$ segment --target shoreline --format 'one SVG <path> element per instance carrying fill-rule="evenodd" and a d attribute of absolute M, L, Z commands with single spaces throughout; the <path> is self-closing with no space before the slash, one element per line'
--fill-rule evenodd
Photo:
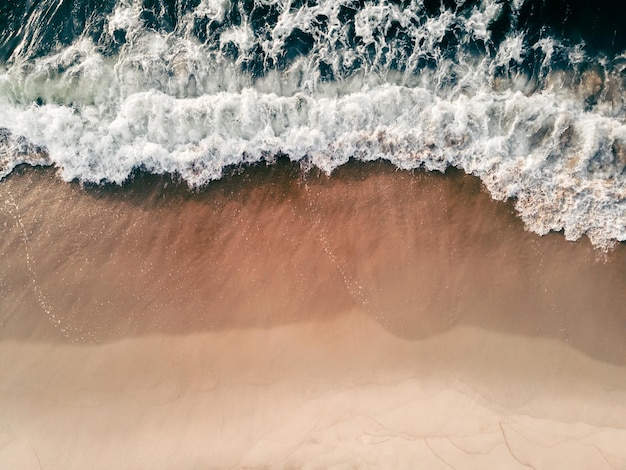
<path fill-rule="evenodd" d="M 58 180 L 51 169 L 24 169 L 1 183 L 0 191 L 7 200 L 0 213 L 8 230 L 0 255 L 8 262 L 1 277 L 6 293 L 3 337 L 29 338 L 31 332 L 12 326 L 22 302 L 30 313 L 45 310 L 67 324 L 69 339 L 81 341 L 80 334 L 94 328 L 104 333 L 83 337 L 86 343 L 151 332 L 174 334 L 233 327 L 262 327 L 333 315 L 333 311 L 361 308 L 394 334 L 411 340 L 440 333 L 457 323 L 481 325 L 511 333 L 556 337 L 607 361 L 626 362 L 624 317 L 620 306 L 626 303 L 626 244 L 620 244 L 607 254 L 594 249 L 586 239 L 568 243 L 558 232 L 541 237 L 525 231 L 510 202 L 492 201 L 477 179 L 454 169 L 446 174 L 400 171 L 382 162 L 349 164 L 330 175 L 303 173 L 297 163 L 281 161 L 272 166 L 253 167 L 214 183 L 201 191 L 191 191 L 167 177 L 143 174 L 124 186 L 83 187 Z M 26 293 L 19 285 L 36 285 Z M 175 307 L 180 317 L 170 314 Z"/>
<path fill-rule="evenodd" d="M 374 468 L 392 463 L 402 468 L 426 463 L 431 468 L 477 466 L 517 468 L 566 465 L 570 468 L 619 468 L 626 460 L 622 443 L 626 435 L 626 387 L 624 367 L 599 363 L 553 339 L 516 337 L 464 325 L 422 341 L 405 341 L 393 336 L 361 312 L 345 312 L 332 319 L 255 329 L 237 329 L 178 336 L 141 336 L 98 345 L 0 343 L 3 364 L 12 363 L 0 389 L 0 416 L 10 427 L 0 433 L 0 462 L 23 468 L 122 468 L 183 466 L 187 468 L 244 468 L 260 466 L 312 468 L 323 466 Z"/>
<path fill-rule="evenodd" d="M 193 468 L 380 466 L 445 468 L 471 466 L 614 468 L 626 463 L 626 380 L 626 244 L 601 254 L 586 240 L 567 242 L 560 233 L 540 237 L 524 230 L 510 203 L 492 201 L 476 178 L 454 171 L 444 175 L 401 171 L 381 163 L 347 165 L 329 176 L 302 175 L 296 164 L 279 163 L 275 166 L 248 169 L 195 193 L 162 177 L 143 175 L 123 187 L 83 187 L 58 180 L 51 169 L 21 171 L 0 183 L 0 224 L 6 235 L 0 242 L 0 312 L 0 368 L 4 378 L 0 391 L 0 463 L 10 467 L 31 468 L 178 467 Z"/>

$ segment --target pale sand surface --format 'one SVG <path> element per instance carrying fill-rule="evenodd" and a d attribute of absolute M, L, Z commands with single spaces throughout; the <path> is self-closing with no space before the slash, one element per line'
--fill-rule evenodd
<path fill-rule="evenodd" d="M 600 363 L 553 339 L 514 337 L 470 327 L 459 327 L 428 340 L 408 341 L 395 337 L 358 311 L 321 322 L 256 329 L 210 332 L 184 336 L 131 338 L 96 346 L 26 344 L 8 341 L 0 346 L 2 361 L 0 456 L 4 468 L 232 468 L 524 468 L 623 468 L 626 461 L 626 378 L 622 367 Z"/>
<path fill-rule="evenodd" d="M 52 171 L 26 170 L 0 183 L 0 378 L 0 468 L 569 468 L 626 468 L 626 246 L 607 254 L 597 252 L 584 240 L 569 244 L 557 233 L 542 238 L 526 232 L 509 205 L 490 201 L 473 178 L 454 173 L 446 176 L 403 173 L 384 165 L 349 165 L 330 177 L 302 174 L 294 166 L 282 163 L 273 168 L 248 170 L 194 194 L 159 177 L 141 177 L 124 188 L 82 188 L 55 180 Z"/>

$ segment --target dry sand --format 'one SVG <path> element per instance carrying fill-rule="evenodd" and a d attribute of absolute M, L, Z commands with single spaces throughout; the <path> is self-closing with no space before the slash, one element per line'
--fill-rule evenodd
<path fill-rule="evenodd" d="M 444 175 L 399 172 L 384 164 L 348 165 L 329 177 L 303 173 L 295 166 L 282 162 L 273 167 L 250 169 L 213 184 L 202 193 L 193 193 L 163 177 L 140 176 L 124 188 L 83 188 L 58 181 L 50 170 L 23 169 L 0 184 L 0 322 L 0 468 L 38 469 L 109 468 L 626 468 L 626 245 L 606 254 L 595 252 L 585 239 L 571 244 L 558 234 L 541 237 L 526 232 L 509 205 L 491 201 L 474 178 L 455 173 Z"/>

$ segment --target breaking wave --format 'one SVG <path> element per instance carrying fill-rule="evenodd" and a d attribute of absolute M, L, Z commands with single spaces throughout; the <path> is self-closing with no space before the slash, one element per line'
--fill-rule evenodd
<path fill-rule="evenodd" d="M 388 160 L 401 169 L 443 170 L 452 166 L 479 177 L 495 199 L 515 199 L 516 208 L 529 229 L 541 235 L 556 229 L 573 241 L 585 235 L 600 249 L 626 239 L 626 122 L 625 97 L 626 59 L 613 14 L 597 9 L 595 23 L 587 20 L 585 7 L 574 5 L 564 17 L 539 1 L 338 1 L 116 0 L 84 2 L 41 0 L 0 7 L 3 29 L 0 42 L 0 177 L 6 176 L 19 164 L 54 165 L 66 181 L 123 183 L 137 170 L 178 175 L 194 188 L 221 177 L 228 166 L 274 161 L 279 154 L 329 173 L 349 160 Z"/>

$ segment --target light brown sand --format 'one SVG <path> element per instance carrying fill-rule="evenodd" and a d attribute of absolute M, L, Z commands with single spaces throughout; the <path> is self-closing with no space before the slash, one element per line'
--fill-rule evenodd
<path fill-rule="evenodd" d="M 26 344 L 8 341 L 0 347 L 3 362 L 1 460 L 6 468 L 106 468 L 322 468 L 503 468 L 622 468 L 625 461 L 626 380 L 621 367 L 597 362 L 552 339 L 515 337 L 471 327 L 457 327 L 433 339 L 411 342 L 398 339 L 356 311 L 324 322 L 278 326 L 270 329 L 242 329 L 181 336 L 131 338 L 96 346 Z"/>
<path fill-rule="evenodd" d="M 0 315 L 0 467 L 5 468 L 526 468 L 626 468 L 626 246 L 605 255 L 594 251 L 585 240 L 569 244 L 558 233 L 543 238 L 525 232 L 508 205 L 490 201 L 473 178 L 457 174 L 443 176 L 402 173 L 383 165 L 349 165 L 330 177 L 303 175 L 293 166 L 283 163 L 269 169 L 254 169 L 216 183 L 194 195 L 164 179 L 143 176 L 125 188 L 81 188 L 56 181 L 50 171 L 27 170 L 0 183 Z"/>

